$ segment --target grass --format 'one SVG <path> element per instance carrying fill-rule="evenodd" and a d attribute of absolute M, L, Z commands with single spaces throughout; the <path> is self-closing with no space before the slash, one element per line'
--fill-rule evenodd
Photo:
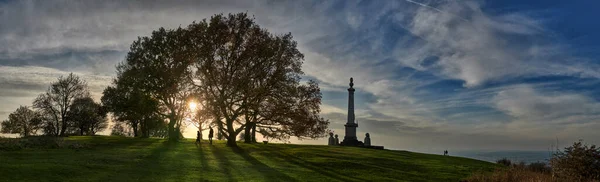
<path fill-rule="evenodd" d="M 491 172 L 500 165 L 466 158 L 426 154 L 403 151 L 379 150 L 348 147 L 280 144 L 247 144 L 239 143 L 239 150 L 226 147 L 224 141 L 215 141 L 212 146 L 205 142 L 200 147 L 194 146 L 194 140 L 189 139 L 176 143 L 169 143 L 161 139 L 145 139 L 96 136 L 98 137 L 70 137 L 65 140 L 78 142 L 88 147 L 77 149 L 64 148 L 56 149 L 25 149 L 13 151 L 0 151 L 0 181 L 168 181 L 393 181 L 458 181 L 466 178 L 475 172 Z"/>

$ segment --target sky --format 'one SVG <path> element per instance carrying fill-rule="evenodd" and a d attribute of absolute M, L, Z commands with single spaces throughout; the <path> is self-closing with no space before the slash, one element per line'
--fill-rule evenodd
<path fill-rule="evenodd" d="M 532 0 L 528 1 L 508 0 L 497 1 L 457 0 L 337 1 L 50 1 L 0 1 L 0 120 L 4 120 L 20 105 L 30 106 L 34 98 L 45 90 L 59 76 L 74 72 L 86 80 L 94 97 L 98 102 L 103 90 L 115 75 L 115 65 L 124 59 L 131 43 L 139 36 L 147 36 L 159 27 L 174 28 L 207 18 L 214 14 L 245 12 L 252 15 L 260 26 L 275 34 L 291 33 L 305 57 L 303 67 L 306 79 L 316 80 L 320 85 L 323 95 L 322 116 L 331 122 L 329 127 L 342 138 L 347 115 L 347 89 L 350 76 L 354 78 L 356 119 L 359 124 L 358 135 L 361 141 L 366 133 L 370 133 L 372 144 L 394 149 L 427 152 L 470 150 L 546 150 L 553 145 L 565 146 L 580 139 L 589 144 L 600 144 L 600 48 L 600 25 L 596 19 L 600 14 L 595 8 L 600 5 L 599 1 Z M 327 144 L 326 137 L 318 140 L 291 140 L 292 143 Z M 185 135 L 192 138 L 194 130 L 188 130 Z"/>

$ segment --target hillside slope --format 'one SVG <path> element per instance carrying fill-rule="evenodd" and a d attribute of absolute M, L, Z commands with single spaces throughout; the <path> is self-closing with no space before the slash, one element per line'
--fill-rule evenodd
<path fill-rule="evenodd" d="M 0 151 L 0 181 L 154 181 L 306 181 L 457 181 L 479 170 L 492 171 L 496 164 L 465 158 L 417 153 L 401 151 L 380 150 L 346 147 L 276 144 L 240 144 L 240 150 L 233 150 L 225 146 L 224 141 L 216 141 L 212 146 L 205 142 L 200 147 L 196 147 L 191 139 L 175 144 L 169 144 L 160 139 L 142 139 L 111 137 L 70 137 L 66 140 L 79 142 L 87 147 L 80 149 L 25 149 L 13 151 Z"/>

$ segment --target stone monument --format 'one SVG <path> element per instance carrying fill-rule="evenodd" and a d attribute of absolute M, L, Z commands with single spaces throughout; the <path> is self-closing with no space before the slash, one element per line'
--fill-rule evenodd
<path fill-rule="evenodd" d="M 362 142 L 358 141 L 357 138 L 356 133 L 356 129 L 358 125 L 359 124 L 355 123 L 354 106 L 354 93 L 355 89 L 353 87 L 353 78 L 350 78 L 350 82 L 349 84 L 350 88 L 348 88 L 349 95 L 348 100 L 348 110 L 347 123 L 343 126 L 345 126 L 345 134 L 344 139 L 340 144 L 340 145 L 347 146 L 362 146 Z"/>

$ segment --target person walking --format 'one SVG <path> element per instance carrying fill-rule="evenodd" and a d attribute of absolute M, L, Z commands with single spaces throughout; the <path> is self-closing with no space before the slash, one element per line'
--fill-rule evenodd
<path fill-rule="evenodd" d="M 200 131 L 197 131 L 197 136 L 195 144 L 197 145 L 202 143 L 200 141 L 201 135 Z"/>
<path fill-rule="evenodd" d="M 208 134 L 210 144 L 212 145 L 213 131 L 212 127 L 210 127 L 209 130 L 209 136 Z"/>

